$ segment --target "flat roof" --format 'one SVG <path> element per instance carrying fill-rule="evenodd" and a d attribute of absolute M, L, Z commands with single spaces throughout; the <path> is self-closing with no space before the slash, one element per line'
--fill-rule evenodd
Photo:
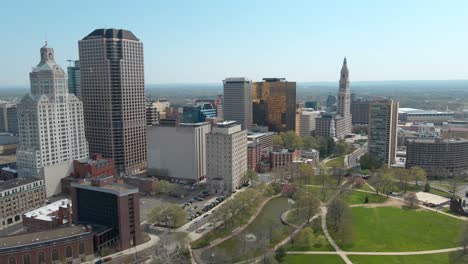
<path fill-rule="evenodd" d="M 13 247 L 22 246 L 49 241 L 60 239 L 65 239 L 72 236 L 85 234 L 90 232 L 86 230 L 85 226 L 79 225 L 74 225 L 76 226 L 65 227 L 36 232 L 28 233 L 17 235 L 12 236 L 0 237 L 0 249 L 6 249 L 9 247 Z"/>
<path fill-rule="evenodd" d="M 38 178 L 28 177 L 26 178 L 16 178 L 1 182 L 0 183 L 0 191 L 3 191 L 11 189 L 17 187 L 32 183 L 38 181 L 42 180 Z"/>
<path fill-rule="evenodd" d="M 57 201 L 26 213 L 23 215 L 29 218 L 34 218 L 46 221 L 52 221 L 54 217 L 54 216 L 49 215 L 51 214 L 58 211 L 60 207 L 61 208 L 67 208 L 68 204 L 71 208 L 71 200 L 67 199 L 62 199 Z"/>
<path fill-rule="evenodd" d="M 438 143 L 449 144 L 453 143 L 454 144 L 459 143 L 463 143 L 468 142 L 468 139 L 449 139 L 431 138 L 418 138 L 414 139 L 408 139 L 408 142 L 425 143 Z"/>
<path fill-rule="evenodd" d="M 0 135 L 0 145 L 4 145 L 17 144 L 19 142 L 19 138 L 17 136 L 5 135 Z"/>
<path fill-rule="evenodd" d="M 5 164 L 16 163 L 16 155 L 9 155 L 5 156 L 0 156 L 0 165 Z"/>
<path fill-rule="evenodd" d="M 411 108 L 399 108 L 398 111 L 401 114 L 453 114 L 453 112 L 444 112 L 433 110 L 426 110 Z"/>
<path fill-rule="evenodd" d="M 131 185 L 119 183 L 113 183 L 105 185 L 100 187 L 96 186 L 92 186 L 90 181 L 86 181 L 82 183 L 71 183 L 72 187 L 84 189 L 101 192 L 110 193 L 115 195 L 122 196 L 135 193 L 138 193 L 138 188 Z"/>

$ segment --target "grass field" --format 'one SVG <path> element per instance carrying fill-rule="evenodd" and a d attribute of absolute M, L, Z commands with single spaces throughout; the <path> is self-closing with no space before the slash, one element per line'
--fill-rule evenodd
<path fill-rule="evenodd" d="M 356 191 L 350 191 L 343 195 L 344 200 L 348 203 L 352 205 L 357 204 L 364 204 L 365 202 L 365 198 L 368 197 L 368 203 L 382 203 L 388 200 L 388 198 L 383 196 L 377 195 L 374 193 L 368 193 Z"/>
<path fill-rule="evenodd" d="M 307 190 L 318 197 L 322 202 L 325 202 L 329 200 L 336 192 L 336 187 L 331 187 L 325 188 L 325 195 L 323 195 L 322 191 L 322 187 L 316 186 L 307 186 Z M 326 199 L 323 199 L 324 198 Z"/>
<path fill-rule="evenodd" d="M 457 247 L 456 242 L 458 238 L 458 234 L 462 221 L 433 212 L 429 211 L 404 210 L 399 208 L 389 207 L 365 208 L 358 207 L 352 208 L 353 222 L 353 228 L 355 235 L 355 241 L 353 245 L 342 248 L 347 251 L 415 251 L 439 249 Z"/>
<path fill-rule="evenodd" d="M 287 255 L 281 263 L 284 264 L 342 264 L 344 263 L 340 256 L 336 255 Z"/>
<path fill-rule="evenodd" d="M 331 160 L 327 161 L 325 165 L 329 167 L 336 168 L 344 167 L 344 157 L 338 157 L 336 158 L 335 158 Z"/>
<path fill-rule="evenodd" d="M 440 254 L 421 255 L 403 256 L 349 256 L 350 260 L 355 264 L 433 264 L 441 264 L 464 263 L 468 263 L 468 259 L 466 259 L 467 262 L 450 262 L 449 253 L 442 253 Z M 450 253 L 451 254 L 455 253 Z"/>
<path fill-rule="evenodd" d="M 251 258 L 258 255 L 266 249 L 279 242 L 285 238 L 289 234 L 293 231 L 292 227 L 283 224 L 280 219 L 281 214 L 289 208 L 288 202 L 288 198 L 284 197 L 276 197 L 269 201 L 251 224 L 243 231 L 238 235 L 222 243 L 214 248 L 218 255 L 223 255 L 222 261 L 233 262 L 239 261 L 245 259 Z M 246 235 L 250 234 L 252 234 L 256 237 L 254 241 L 246 241 Z M 205 251 L 202 255 L 203 258 L 208 260 L 210 252 Z"/>

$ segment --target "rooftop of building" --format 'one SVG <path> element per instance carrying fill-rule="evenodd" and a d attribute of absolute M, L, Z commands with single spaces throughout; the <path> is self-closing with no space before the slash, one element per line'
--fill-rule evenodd
<path fill-rule="evenodd" d="M 16 155 L 8 155 L 4 156 L 0 156 L 0 165 L 7 164 L 16 163 Z"/>
<path fill-rule="evenodd" d="M 265 136 L 271 136 L 277 134 L 274 132 L 258 132 L 248 131 L 247 138 L 250 139 L 254 139 Z"/>
<path fill-rule="evenodd" d="M 31 211 L 24 214 L 24 216 L 29 218 L 33 218 L 45 221 L 51 221 L 55 218 L 51 214 L 58 211 L 60 207 L 61 208 L 64 208 L 71 207 L 71 200 L 67 199 L 62 199 L 57 201 L 40 208 Z"/>
<path fill-rule="evenodd" d="M 196 123 L 179 123 L 179 126 L 184 127 L 197 127 L 207 125 L 211 123 L 208 122 L 200 122 Z"/>
<path fill-rule="evenodd" d="M 399 114 L 453 114 L 453 112 L 444 112 L 433 110 L 426 110 L 411 108 L 399 108 L 398 110 Z"/>
<path fill-rule="evenodd" d="M 110 164 L 110 159 L 104 158 L 103 158 L 99 155 L 100 156 L 93 157 L 89 157 L 84 159 L 78 160 L 77 161 L 81 164 L 86 165 L 92 165 L 98 167 L 106 166 Z"/>
<path fill-rule="evenodd" d="M 413 139 L 408 139 L 408 142 L 421 143 L 441 143 L 448 144 L 467 143 L 468 141 L 468 139 L 457 138 L 453 139 L 432 138 L 431 138 L 417 138 Z"/>
<path fill-rule="evenodd" d="M 17 144 L 19 142 L 19 138 L 16 136 L 8 135 L 8 134 L 6 135 L 0 135 L 0 145 L 4 145 Z"/>
<path fill-rule="evenodd" d="M 220 122 L 216 123 L 217 127 L 232 127 L 237 125 L 239 124 L 235 121 L 222 121 L 224 122 Z"/>
<path fill-rule="evenodd" d="M 296 150 L 292 149 L 288 149 L 282 148 L 284 149 L 275 149 L 272 151 L 271 152 L 271 153 L 276 154 L 287 154 L 292 153 Z"/>
<path fill-rule="evenodd" d="M 443 131 L 456 132 L 468 132 L 468 127 L 446 127 L 441 129 L 445 130 Z"/>
<path fill-rule="evenodd" d="M 12 236 L 0 237 L 0 248 L 5 249 L 11 247 L 22 246 L 54 240 L 60 239 L 64 239 L 71 236 L 84 234 L 89 232 L 84 226 L 80 225 L 74 225 L 76 226 L 65 227 L 36 232 L 28 233 L 17 235 Z"/>
<path fill-rule="evenodd" d="M 262 80 L 266 82 L 286 82 L 286 78 L 263 78 Z"/>
<path fill-rule="evenodd" d="M 84 182 L 80 183 L 73 182 L 71 185 L 72 187 L 85 189 L 102 192 L 110 193 L 115 195 L 122 196 L 130 194 L 138 193 L 138 188 L 127 184 L 121 183 L 117 183 L 113 182 L 105 185 L 99 186 L 94 186 L 92 185 L 92 181 L 85 180 Z M 99 177 L 95 178 L 92 179 L 94 180 L 99 179 Z"/>
<path fill-rule="evenodd" d="M 5 167 L 0 170 L 13 173 L 17 173 L 17 170 L 9 167 Z"/>
<path fill-rule="evenodd" d="M 140 40 L 130 31 L 122 29 L 107 29 L 103 28 L 101 29 L 97 29 L 92 32 L 86 36 L 83 40 L 96 39 L 102 38 L 111 39 L 122 39 L 138 41 Z"/>
<path fill-rule="evenodd" d="M 225 79 L 224 82 L 248 82 L 251 80 L 245 77 L 229 77 Z"/>
<path fill-rule="evenodd" d="M 3 191 L 11 189 L 17 187 L 32 183 L 38 181 L 42 180 L 38 178 L 28 177 L 26 178 L 16 178 L 1 182 L 0 183 L 0 191 Z"/>

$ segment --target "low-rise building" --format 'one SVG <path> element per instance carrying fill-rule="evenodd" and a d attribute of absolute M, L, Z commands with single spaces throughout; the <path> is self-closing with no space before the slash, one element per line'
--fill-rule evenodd
<path fill-rule="evenodd" d="M 85 226 L 78 225 L 35 232 L 30 232 L 12 236 L 0 237 L 0 263 L 11 264 L 23 264 L 68 263 L 82 263 L 94 260 L 93 241 L 93 237 L 91 228 Z"/>
<path fill-rule="evenodd" d="M 294 149 L 294 150 L 278 148 L 274 148 L 272 152 L 270 152 L 270 163 L 271 169 L 284 168 L 286 168 L 295 161 L 299 159 L 300 155 L 300 150 Z"/>
<path fill-rule="evenodd" d="M 0 181 L 5 181 L 13 179 L 18 177 L 18 175 L 17 170 L 9 167 L 4 167 L 0 169 Z"/>
<path fill-rule="evenodd" d="M 399 108 L 398 113 L 400 121 L 405 122 L 428 122 L 438 124 L 442 124 L 442 123 L 452 119 L 453 119 L 454 112 L 444 112 L 432 110 L 425 110 L 410 108 Z"/>
<path fill-rule="evenodd" d="M 67 199 L 61 199 L 61 200 L 48 204 L 47 205 L 23 214 L 23 226 L 30 232 L 45 230 L 60 227 L 67 225 L 71 225 L 72 221 L 72 213 L 71 200 Z"/>
<path fill-rule="evenodd" d="M 0 229 L 22 222 L 22 215 L 27 212 L 40 207 L 45 204 L 46 194 L 44 180 L 36 178 L 29 177 L 27 178 L 16 178 L 0 183 Z"/>
<path fill-rule="evenodd" d="M 0 135 L 0 155 L 8 155 L 16 153 L 17 145 L 19 141 L 19 137 L 8 134 L 2 134 L 4 135 Z"/>
<path fill-rule="evenodd" d="M 126 184 L 131 185 L 137 187 L 140 193 L 155 194 L 158 182 L 158 179 L 153 177 L 137 176 L 123 176 L 122 179 Z"/>
<path fill-rule="evenodd" d="M 305 150 L 300 150 L 300 157 L 308 161 L 308 162 L 312 162 L 314 164 L 318 164 L 320 161 L 320 154 L 318 150 L 312 149 L 303 149 Z"/>

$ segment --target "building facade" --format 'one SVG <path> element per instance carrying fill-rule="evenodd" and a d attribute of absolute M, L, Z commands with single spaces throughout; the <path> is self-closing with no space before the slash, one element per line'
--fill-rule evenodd
<path fill-rule="evenodd" d="M 92 230 L 85 226 L 77 225 L 49 230 L 4 237 L 0 237 L 0 263 L 11 264 L 24 264 L 75 263 L 85 263 L 93 261 L 94 258 Z"/>
<path fill-rule="evenodd" d="M 352 124 L 355 125 L 367 125 L 369 121 L 369 101 L 365 100 L 357 99 L 359 100 L 355 100 L 351 101 L 351 106 Z"/>
<path fill-rule="evenodd" d="M 29 177 L 27 178 L 15 178 L 2 183 L 0 187 L 0 229 L 10 226 L 17 223 L 21 223 L 23 214 L 31 210 L 35 209 L 44 205 L 46 197 L 45 185 L 44 180 L 36 178 Z"/>
<path fill-rule="evenodd" d="M 16 135 L 18 134 L 18 122 L 17 111 L 17 107 L 15 103 L 2 103 L 4 104 L 0 104 L 0 131 L 7 132 Z"/>
<path fill-rule="evenodd" d="M 269 130 L 274 132 L 291 131 L 295 131 L 296 119 L 296 82 L 289 82 L 282 78 L 264 78 L 262 82 L 253 82 L 252 94 L 254 113 L 254 119 L 256 124 L 262 126 L 268 126 Z"/>
<path fill-rule="evenodd" d="M 117 172 L 124 174 L 135 174 L 147 168 L 146 138 L 146 124 L 144 80 L 143 43 L 130 31 L 119 29 L 97 29 L 79 41 L 79 51 L 81 71 L 81 85 L 86 135 L 91 153 L 101 153 L 105 158 L 113 158 Z"/>
<path fill-rule="evenodd" d="M 19 176 L 45 178 L 48 196 L 58 193 L 60 189 L 60 179 L 67 176 L 72 160 L 87 158 L 89 151 L 84 131 L 83 112 L 83 106 L 81 102 L 75 95 L 68 93 L 68 84 L 66 74 L 55 61 L 53 49 L 45 46 L 40 49 L 41 61 L 30 74 L 31 93 L 25 96 L 18 105 L 19 139 L 19 146 L 17 150 L 17 158 L 18 172 Z"/>
<path fill-rule="evenodd" d="M 303 137 L 312 135 L 315 133 L 316 125 L 316 118 L 320 116 L 322 112 L 318 111 L 315 111 L 311 108 L 302 108 L 304 109 L 300 109 L 297 111 L 296 120 L 296 128 L 295 130 L 298 135 Z"/>
<path fill-rule="evenodd" d="M 238 188 L 243 184 L 242 179 L 247 171 L 247 135 L 246 130 L 242 130 L 241 126 L 234 121 L 226 121 L 222 123 L 218 123 L 207 136 L 207 178 L 208 184 L 214 193 L 224 193 L 229 194 Z"/>
<path fill-rule="evenodd" d="M 409 168 L 416 166 L 420 167 L 426 170 L 428 176 L 435 177 L 441 177 L 443 178 L 460 173 L 468 172 L 468 139 L 452 139 L 430 138 L 421 138 L 419 139 L 411 139 L 406 142 L 407 151 L 406 156 L 406 167 Z"/>
<path fill-rule="evenodd" d="M 398 113 L 398 102 L 391 100 L 377 100 L 370 102 L 369 115 L 368 148 L 368 153 L 376 158 L 383 164 L 387 164 L 389 166 L 395 163 L 397 145 Z"/>
<path fill-rule="evenodd" d="M 67 199 L 62 199 L 55 202 L 46 205 L 37 209 L 28 212 L 22 215 L 23 226 L 27 229 L 28 232 L 35 232 L 50 229 L 67 226 L 71 226 L 72 218 L 72 213 L 71 200 Z"/>
<path fill-rule="evenodd" d="M 139 197 L 138 189 L 132 186 L 124 184 L 114 183 L 112 176 L 104 177 L 94 178 L 84 183 L 72 183 L 72 187 L 71 191 L 73 211 L 73 219 L 75 223 L 81 223 L 98 226 L 104 230 L 105 235 L 95 233 L 95 250 L 98 251 L 107 246 L 114 244 L 118 245 L 121 251 L 142 243 L 142 237 L 140 227 L 140 220 Z"/>
<path fill-rule="evenodd" d="M 280 168 L 286 168 L 290 165 L 295 161 L 299 159 L 300 155 L 300 150 L 293 149 L 293 150 L 278 148 L 280 149 L 275 149 L 271 152 L 270 153 L 270 165 L 272 170 Z"/>
<path fill-rule="evenodd" d="M 244 129 L 250 129 L 252 122 L 252 81 L 246 78 L 242 77 L 236 78 L 226 78 L 223 82 L 224 90 L 222 110 L 223 108 L 223 116 L 224 120 L 230 120 L 238 122 L 242 127 Z"/>
<path fill-rule="evenodd" d="M 67 68 L 68 79 L 68 83 L 69 93 L 73 94 L 77 97 L 81 99 L 81 81 L 80 64 L 79 60 L 74 60 L 76 61 L 70 61 L 71 65 Z"/>
<path fill-rule="evenodd" d="M 207 160 L 206 155 L 207 151 L 206 138 L 207 134 L 211 131 L 211 125 L 206 122 L 201 123 L 182 123 L 178 125 L 161 125 L 148 127 L 148 156 L 149 172 L 156 174 L 156 176 L 163 178 L 183 180 L 190 182 L 197 182 L 205 178 L 207 173 Z"/>
<path fill-rule="evenodd" d="M 352 118 L 350 110 L 351 100 L 350 95 L 350 91 L 349 84 L 350 86 L 349 77 L 349 72 L 346 58 L 344 58 L 339 83 L 339 89 L 337 95 L 337 106 L 335 118 L 335 129 L 336 137 L 341 139 L 352 132 Z"/>
<path fill-rule="evenodd" d="M 248 169 L 251 170 L 256 171 L 260 171 L 260 169 L 262 154 L 261 144 L 252 142 L 249 142 L 247 146 L 247 160 Z"/>

